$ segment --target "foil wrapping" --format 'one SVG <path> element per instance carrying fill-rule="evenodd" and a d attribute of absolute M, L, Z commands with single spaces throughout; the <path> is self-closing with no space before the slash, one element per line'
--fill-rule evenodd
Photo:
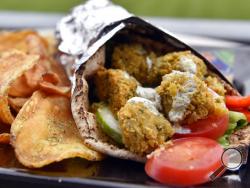
<path fill-rule="evenodd" d="M 113 4 L 107 0 L 88 0 L 85 4 L 75 7 L 70 14 L 63 18 L 61 20 L 57 25 L 57 29 L 61 42 L 59 46 L 59 50 L 65 53 L 73 55 L 80 55 L 84 53 L 91 45 L 95 40 L 96 42 L 98 36 L 105 27 L 117 21 L 119 21 L 132 16 L 132 14 L 128 13 L 126 10 L 119 6 Z"/>
<path fill-rule="evenodd" d="M 66 55 L 75 57 L 74 70 L 76 71 L 91 57 L 108 41 L 122 31 L 127 30 L 127 35 L 135 33 L 149 39 L 155 40 L 162 44 L 164 53 L 168 52 L 190 50 L 195 55 L 199 57 L 203 60 L 210 70 L 217 74 L 226 82 L 231 85 L 231 84 L 219 70 L 211 63 L 195 50 L 175 37 L 173 34 L 142 19 L 133 15 L 123 8 L 114 4 L 108 0 L 89 0 L 85 3 L 74 8 L 71 13 L 60 20 L 57 25 L 57 36 L 59 39 L 59 50 Z M 74 75 L 71 79 L 73 84 L 72 91 L 74 88 Z"/>

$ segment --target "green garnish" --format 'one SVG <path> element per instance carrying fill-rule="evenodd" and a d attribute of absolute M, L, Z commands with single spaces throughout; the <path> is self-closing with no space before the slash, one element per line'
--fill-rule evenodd
<path fill-rule="evenodd" d="M 227 130 L 223 136 L 218 139 L 218 141 L 221 145 L 225 147 L 229 146 L 229 140 L 228 140 L 230 135 L 237 130 L 248 125 L 248 122 L 246 116 L 242 113 L 233 111 L 229 111 L 229 125 Z"/>
<path fill-rule="evenodd" d="M 98 123 L 100 124 L 102 129 L 106 134 L 107 135 L 120 145 L 124 144 L 123 143 L 122 140 L 122 136 L 120 128 L 119 123 L 115 118 L 113 114 L 108 107 L 109 106 L 103 105 L 97 109 L 96 115 Z"/>

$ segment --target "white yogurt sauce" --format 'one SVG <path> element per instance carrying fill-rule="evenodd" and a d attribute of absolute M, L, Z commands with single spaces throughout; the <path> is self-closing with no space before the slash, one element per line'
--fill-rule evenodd
<path fill-rule="evenodd" d="M 159 94 L 157 93 L 155 89 L 151 88 L 146 88 L 139 86 L 137 86 L 136 93 L 137 96 L 140 97 L 150 100 L 155 106 L 158 110 L 162 110 L 161 102 L 161 98 Z"/>
<path fill-rule="evenodd" d="M 152 67 L 153 62 L 152 61 L 150 57 L 146 57 L 146 61 L 148 69 L 148 71 L 150 71 Z"/>
<path fill-rule="evenodd" d="M 168 114 L 169 118 L 170 121 L 176 123 L 184 119 L 184 116 L 186 109 L 190 103 L 193 95 L 196 91 L 196 84 L 193 78 L 194 78 L 194 75 L 188 72 L 173 71 L 172 73 L 168 74 L 163 77 L 164 80 L 168 79 L 168 78 L 179 74 L 183 75 L 188 78 L 186 82 L 184 83 L 182 91 L 180 91 L 175 95 L 177 96 L 173 97 L 172 107 Z"/>
<path fill-rule="evenodd" d="M 125 71 L 124 72 L 124 78 L 129 79 L 132 77 Z"/>
<path fill-rule="evenodd" d="M 196 65 L 192 59 L 190 58 L 188 58 L 184 56 L 183 56 L 181 57 L 180 58 L 180 64 L 183 71 L 188 72 L 194 74 L 196 74 L 197 69 Z"/>
<path fill-rule="evenodd" d="M 126 102 L 131 103 L 141 103 L 153 113 L 153 114 L 158 115 L 160 114 L 158 110 L 156 108 L 153 102 L 147 99 L 140 97 L 135 97 L 131 98 Z"/>
<path fill-rule="evenodd" d="M 220 98 L 220 97 L 215 91 L 208 87 L 208 91 L 213 95 L 213 98 L 217 99 L 215 98 Z"/>
<path fill-rule="evenodd" d="M 181 126 L 177 123 L 175 123 L 174 122 L 173 127 L 175 131 L 175 133 L 184 134 L 192 133 L 191 132 L 191 130 L 187 128 L 185 128 Z"/>
<path fill-rule="evenodd" d="M 223 97 L 219 95 L 215 92 L 215 91 L 208 87 L 208 91 L 212 94 L 214 100 L 220 99 Z M 225 103 L 222 102 L 221 104 L 225 109 L 226 107 Z M 220 100 L 222 101 L 224 100 Z"/>

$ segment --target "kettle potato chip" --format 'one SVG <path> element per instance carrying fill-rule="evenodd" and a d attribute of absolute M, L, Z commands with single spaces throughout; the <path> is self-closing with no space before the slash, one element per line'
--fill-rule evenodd
<path fill-rule="evenodd" d="M 1 53 L 0 58 L 0 119 L 3 123 L 10 124 L 13 122 L 14 118 L 10 110 L 10 108 L 8 102 L 8 95 L 9 89 L 12 83 L 26 71 L 32 68 L 38 61 L 38 56 L 34 55 L 27 55 L 22 52 L 15 50 L 5 52 Z"/>
<path fill-rule="evenodd" d="M 26 79 L 24 75 L 21 76 L 14 81 L 10 86 L 9 90 L 8 95 L 14 97 L 27 97 L 31 95 L 33 91 L 33 88 L 29 87 L 26 82 Z"/>
<path fill-rule="evenodd" d="M 46 73 L 42 75 L 42 80 L 48 82 L 49 82 L 56 85 L 56 83 L 57 85 L 60 79 L 58 75 L 54 73 Z"/>
<path fill-rule="evenodd" d="M 8 133 L 1 133 L 0 136 L 0 144 L 9 144 L 10 142 L 10 134 Z"/>
<path fill-rule="evenodd" d="M 0 51 L 5 51 L 11 49 L 16 49 L 28 54 L 37 54 L 43 56 L 48 54 L 48 42 L 36 32 L 31 30 L 22 30 L 24 31 L 8 32 L 1 32 L 0 35 Z"/>
<path fill-rule="evenodd" d="M 71 88 L 66 86 L 58 86 L 51 84 L 53 83 L 42 81 L 44 82 L 41 82 L 39 83 L 40 87 L 40 89 L 48 94 L 56 94 L 68 97 L 70 97 L 71 93 L 69 92 L 71 92 Z"/>
<path fill-rule="evenodd" d="M 103 159 L 103 155 L 86 147 L 83 143 L 71 113 L 70 106 L 70 100 L 66 97 L 55 95 L 47 95 L 40 91 L 36 91 L 28 101 L 27 101 L 18 114 L 11 127 L 11 143 L 15 150 L 16 155 L 19 161 L 24 165 L 31 168 L 38 168 L 54 162 L 60 161 L 68 158 L 79 157 L 94 161 Z"/>
<path fill-rule="evenodd" d="M 9 97 L 8 100 L 10 107 L 14 110 L 16 111 L 14 112 L 19 112 L 19 111 L 21 108 L 25 103 L 28 99 L 29 98 L 21 98 L 19 97 L 15 98 Z"/>

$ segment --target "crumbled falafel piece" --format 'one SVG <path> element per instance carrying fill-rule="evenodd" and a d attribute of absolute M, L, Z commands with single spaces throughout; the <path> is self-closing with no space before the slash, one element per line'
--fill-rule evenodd
<path fill-rule="evenodd" d="M 108 86 L 109 88 L 108 81 L 108 73 L 107 68 L 106 70 L 103 66 L 103 68 L 100 68 L 96 73 L 94 77 L 95 93 L 100 101 L 106 101 L 108 98 Z"/>
<path fill-rule="evenodd" d="M 135 78 L 129 75 L 126 71 L 115 69 L 101 69 L 101 70 L 97 72 L 95 79 L 96 94 L 101 101 L 107 101 L 110 108 L 113 113 L 116 114 L 119 110 L 120 108 L 126 104 L 127 100 L 135 96 L 136 94 L 136 90 L 138 83 Z"/>
<path fill-rule="evenodd" d="M 209 88 L 210 88 L 214 91 L 221 96 L 223 96 L 224 98 L 226 91 L 222 83 L 220 83 L 217 77 L 213 76 L 209 76 L 205 78 L 205 82 Z"/>
<path fill-rule="evenodd" d="M 156 56 L 154 52 L 147 52 L 143 47 L 141 44 L 134 43 L 132 44 L 121 44 L 115 47 L 112 56 L 112 68 L 119 69 L 127 71 L 130 75 L 134 76 L 141 84 L 145 84 L 147 85 L 149 81 L 148 81 L 147 77 L 151 69 L 154 59 L 156 59 Z"/>
<path fill-rule="evenodd" d="M 164 114 L 172 123 L 183 124 L 183 123 L 188 124 L 192 123 L 200 119 L 203 119 L 212 114 L 216 114 L 217 115 L 225 113 L 227 111 L 225 107 L 224 101 L 214 96 L 205 83 L 205 82 L 200 79 L 196 76 L 192 74 L 187 72 L 173 71 L 173 72 L 164 76 L 160 86 L 157 87 L 156 90 L 159 94 L 161 98 Z"/>
<path fill-rule="evenodd" d="M 126 148 L 133 152 L 143 156 L 150 153 L 160 146 L 174 134 L 174 131 L 169 121 L 161 114 L 157 114 L 153 112 L 146 106 L 141 102 L 135 103 L 127 102 L 125 106 L 121 108 L 121 109 L 118 113 L 118 119 L 122 132 L 122 136 L 123 142 Z"/>
<path fill-rule="evenodd" d="M 121 70 L 110 69 L 108 70 L 109 74 L 109 104 L 111 108 L 112 111 L 116 114 L 120 109 L 120 108 L 124 106 L 128 100 L 136 95 L 136 89 L 138 84 L 136 80 L 126 72 Z"/>
<path fill-rule="evenodd" d="M 173 70 L 177 70 L 183 72 L 189 72 L 196 75 L 198 77 L 202 79 L 207 73 L 207 68 L 205 64 L 201 59 L 194 55 L 189 51 L 183 51 L 179 52 L 167 53 L 166 55 L 159 57 L 154 61 L 151 72 L 150 72 L 148 80 L 150 80 L 152 85 L 153 84 L 155 85 L 160 83 L 163 75 L 171 73 Z"/>

